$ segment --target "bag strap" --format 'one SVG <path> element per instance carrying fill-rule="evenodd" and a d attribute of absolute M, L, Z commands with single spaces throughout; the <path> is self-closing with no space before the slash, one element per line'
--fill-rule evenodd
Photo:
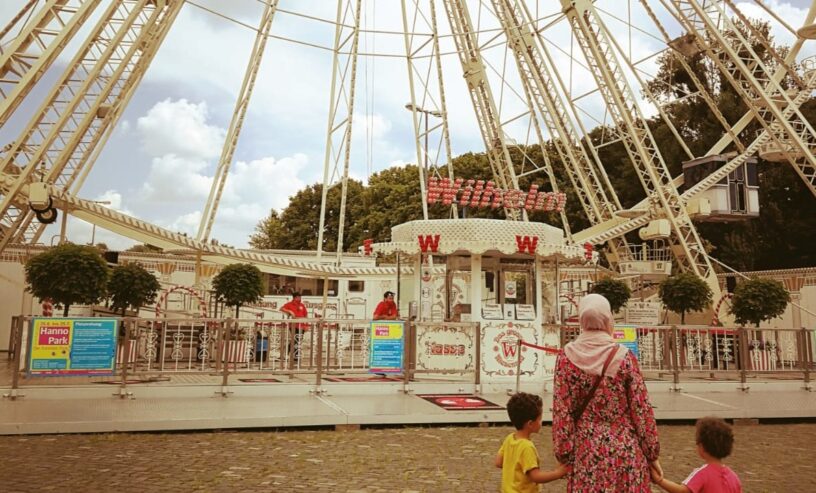
<path fill-rule="evenodd" d="M 614 349 L 610 351 L 604 363 L 601 374 L 595 382 L 589 393 L 579 407 L 575 410 L 574 417 L 575 422 L 579 421 L 588 405 L 594 396 L 595 393 L 606 373 L 607 369 L 613 358 L 620 348 L 616 344 Z"/>

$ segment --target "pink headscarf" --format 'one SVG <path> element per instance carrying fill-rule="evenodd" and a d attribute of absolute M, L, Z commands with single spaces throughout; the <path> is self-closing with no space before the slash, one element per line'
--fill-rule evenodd
<path fill-rule="evenodd" d="M 567 358 L 580 369 L 592 375 L 601 375 L 604 363 L 610 351 L 617 351 L 606 370 L 606 375 L 614 376 L 617 372 L 627 353 L 626 349 L 616 343 L 612 336 L 614 321 L 608 299 L 598 294 L 589 294 L 582 299 L 579 304 L 579 320 L 582 332 L 574 341 L 566 345 L 564 350 Z"/>

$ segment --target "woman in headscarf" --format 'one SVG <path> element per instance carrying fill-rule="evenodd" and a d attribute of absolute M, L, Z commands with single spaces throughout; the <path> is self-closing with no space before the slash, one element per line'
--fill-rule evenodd
<path fill-rule="evenodd" d="M 599 294 L 590 294 L 583 298 L 579 305 L 580 334 L 576 340 L 566 345 L 557 357 L 554 382 L 553 415 L 553 441 L 555 455 L 559 462 L 572 466 L 572 473 L 568 476 L 567 492 L 650 492 L 650 464 L 661 477 L 663 472 L 658 461 L 659 443 L 655 420 L 646 389 L 636 358 L 628 349 L 614 342 L 612 335 L 614 321 L 608 300 Z"/>

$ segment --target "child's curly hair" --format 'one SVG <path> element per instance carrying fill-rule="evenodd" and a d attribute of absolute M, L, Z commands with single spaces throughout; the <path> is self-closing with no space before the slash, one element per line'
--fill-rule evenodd
<path fill-rule="evenodd" d="M 543 410 L 543 402 L 540 396 L 523 392 L 518 392 L 511 397 L 507 404 L 507 411 L 511 422 L 517 430 L 522 429 L 526 422 L 536 420 L 541 414 Z"/>
<path fill-rule="evenodd" d="M 731 454 L 734 440 L 733 432 L 731 426 L 721 419 L 714 417 L 704 417 L 697 421 L 696 426 L 696 443 L 701 445 L 706 452 L 717 459 L 723 459 Z"/>

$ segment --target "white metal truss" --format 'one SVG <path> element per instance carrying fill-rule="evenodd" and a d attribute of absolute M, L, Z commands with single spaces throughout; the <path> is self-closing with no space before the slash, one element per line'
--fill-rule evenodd
<path fill-rule="evenodd" d="M 467 5 L 465 0 L 443 0 L 457 51 L 486 150 L 491 169 L 501 188 L 508 189 L 518 189 L 518 182 L 510 153 L 506 144 L 499 113 L 486 76 L 485 66 L 480 50 L 477 37 Z M 504 209 L 508 219 L 519 219 L 518 209 Z M 526 220 L 526 212 L 522 215 Z"/>
<path fill-rule="evenodd" d="M 764 62 L 738 28 L 729 18 L 720 2 L 710 2 L 704 8 L 695 0 L 670 0 L 681 24 L 691 33 L 728 80 L 775 143 L 786 152 L 786 156 L 812 193 L 816 195 L 816 139 L 816 132 L 793 101 L 799 92 L 806 89 L 806 83 L 768 44 L 761 35 L 755 37 L 773 57 L 776 64 L 796 85 L 796 91 L 789 93 L 774 76 L 773 70 Z M 720 14 L 727 36 L 711 18 L 710 10 Z M 784 115 L 783 108 L 790 108 L 788 116 Z M 739 12 L 732 3 L 728 2 L 734 11 Z M 745 27 L 752 29 L 749 22 Z M 743 22 L 748 21 L 742 16 Z"/>
<path fill-rule="evenodd" d="M 218 163 L 209 195 L 202 217 L 197 236 L 198 240 L 206 242 L 209 238 L 237 144 L 253 91 L 278 3 L 278 0 L 267 0 L 265 6 L 242 85 Z"/>
<path fill-rule="evenodd" d="M 611 219 L 621 208 L 620 202 L 608 179 L 595 149 L 590 141 L 583 145 L 562 97 L 559 93 L 555 81 L 565 90 L 563 83 L 553 64 L 551 56 L 544 43 L 531 27 L 533 19 L 525 4 L 518 0 L 493 0 L 494 8 L 516 57 L 517 65 L 531 102 L 547 129 L 556 150 L 590 223 L 595 224 Z M 620 261 L 629 259 L 629 249 L 623 237 L 610 240 L 610 264 L 614 266 Z"/>
<path fill-rule="evenodd" d="M 427 0 L 427 2 L 414 1 L 414 8 L 409 11 L 406 0 L 401 0 L 403 28 L 410 97 L 410 106 L 406 106 L 412 113 L 412 118 L 422 200 L 423 219 L 428 219 L 426 183 L 431 169 L 437 172 L 444 166 L 450 178 L 454 178 L 451 156 L 450 137 L 448 129 L 448 115 L 442 69 L 435 0 Z M 430 29 L 430 34 L 417 34 L 418 26 Z M 438 119 L 432 126 L 428 123 L 431 116 Z M 455 202 L 452 206 L 452 214 L 457 215 L 457 207 Z"/>
<path fill-rule="evenodd" d="M 638 106 L 628 82 L 625 78 L 609 39 L 609 34 L 598 17 L 591 2 L 587 0 L 568 1 L 562 0 L 562 5 L 575 37 L 616 125 L 621 128 L 620 135 L 647 195 L 656 197 L 655 209 L 670 221 L 672 229 L 670 239 L 672 250 L 681 269 L 692 272 L 705 280 L 716 294 L 720 290 L 715 273 L 705 253 L 700 238 L 685 209 L 661 155 L 657 148 L 646 121 Z"/>
<path fill-rule="evenodd" d="M 342 255 L 346 199 L 349 170 L 356 84 L 357 54 L 360 28 L 361 0 L 338 0 L 332 68 L 332 76 L 326 146 L 325 151 L 323 184 L 317 248 L 318 258 L 322 253 L 329 187 L 335 185 L 338 175 L 342 187 L 336 252 L 338 263 Z"/>
<path fill-rule="evenodd" d="M 754 156 L 765 146 L 772 141 L 771 133 L 764 129 L 745 149 L 717 170 L 683 193 L 680 198 L 685 202 L 694 198 L 727 176 L 750 157 Z M 600 243 L 635 230 L 647 224 L 651 218 L 647 215 L 628 220 L 617 218 L 576 234 L 576 240 Z M 811 67 L 805 67 L 805 72 L 800 78 L 806 86 L 796 94 L 790 105 L 785 106 L 782 113 L 785 118 L 811 98 L 812 93 L 816 88 L 816 71 Z M 748 113 L 732 126 L 732 132 L 724 135 L 705 155 L 720 155 L 733 140 L 732 134 L 739 134 L 754 119 L 754 114 L 750 102 Z M 787 73 L 786 67 L 792 66 L 804 43 L 804 38 L 799 38 L 791 47 L 785 58 L 785 66 L 777 67 L 772 76 L 774 80 L 781 81 Z M 802 24 L 809 25 L 816 20 L 816 8 L 812 6 Z M 632 208 L 637 209 L 644 206 L 645 201 Z M 681 175 L 674 183 L 682 183 Z"/>
<path fill-rule="evenodd" d="M 29 26 L 0 51 L 0 98 L 0 127 L 4 124 L 60 53 L 99 4 L 101 0 L 48 0 L 29 22 Z"/>
<path fill-rule="evenodd" d="M 96 153 L 100 140 L 107 139 L 112 123 L 118 118 L 181 7 L 182 2 L 175 1 L 168 3 L 162 0 L 120 0 L 111 3 L 92 30 L 85 42 L 2 160 L 3 174 L 15 177 L 14 184 L 3 189 L 0 250 L 11 241 L 34 242 L 45 226 L 32 221 L 34 215 L 24 204 L 14 203 L 18 192 L 32 181 L 42 181 L 69 190 Z"/>
<path fill-rule="evenodd" d="M 659 31 L 664 40 L 670 47 L 668 51 L 673 61 L 679 64 L 691 81 L 697 92 L 689 95 L 690 97 L 698 96 L 702 98 L 708 109 L 715 117 L 727 135 L 735 145 L 739 152 L 745 152 L 745 146 L 739 137 L 720 110 L 719 107 L 703 83 L 689 64 L 684 56 L 678 49 L 677 41 L 685 41 L 680 39 L 673 40 L 669 35 L 665 27 L 649 4 L 647 0 L 639 0 L 645 11 Z M 661 106 L 658 101 L 654 101 L 657 106 Z"/>

